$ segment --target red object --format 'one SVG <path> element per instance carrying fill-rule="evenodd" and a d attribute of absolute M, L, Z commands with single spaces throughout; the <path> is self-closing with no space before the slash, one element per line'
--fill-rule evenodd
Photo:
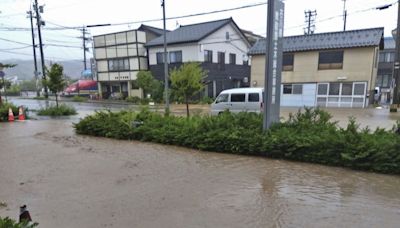
<path fill-rule="evenodd" d="M 68 93 L 72 93 L 77 92 L 81 90 L 97 90 L 97 82 L 93 80 L 80 80 L 76 82 L 67 87 L 64 92 Z"/>
<path fill-rule="evenodd" d="M 9 108 L 9 113 L 8 118 L 9 122 L 13 122 L 14 120 L 14 116 L 13 112 L 11 108 Z"/>
<path fill-rule="evenodd" d="M 19 115 L 18 120 L 23 121 L 25 120 L 25 117 L 22 106 L 20 107 L 19 108 Z"/>

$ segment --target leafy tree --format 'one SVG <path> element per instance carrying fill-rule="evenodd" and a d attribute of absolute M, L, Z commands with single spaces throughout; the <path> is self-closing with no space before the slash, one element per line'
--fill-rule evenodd
<path fill-rule="evenodd" d="M 183 99 L 186 103 L 186 107 L 187 117 L 189 117 L 189 99 L 204 89 L 204 85 L 202 81 L 207 75 L 207 72 L 203 70 L 199 63 L 190 62 L 192 63 L 187 63 L 182 65 L 179 69 L 175 69 L 170 73 L 171 77 L 170 76 L 171 82 L 171 88 L 174 94 L 179 98 Z"/>
<path fill-rule="evenodd" d="M 0 63 L 0 71 L 1 71 L 5 68 L 12 68 L 16 66 L 16 64 L 6 64 Z M 5 83 L 6 88 L 7 88 L 12 84 L 8 81 L 5 81 L 3 77 L 3 80 L 0 81 L 0 89 L 2 89 Z M 0 92 L 0 104 L 2 104 L 2 100 L 1 91 Z"/>
<path fill-rule="evenodd" d="M 164 91 L 164 85 L 161 81 L 157 80 L 154 80 L 153 83 L 151 91 L 151 96 L 154 101 L 158 103 L 161 103 L 163 101 Z"/>
<path fill-rule="evenodd" d="M 143 94 L 145 98 L 149 92 L 150 93 L 153 88 L 155 79 L 154 78 L 150 71 L 140 71 L 137 75 L 137 85 L 143 90 Z"/>
<path fill-rule="evenodd" d="M 56 63 L 56 64 L 51 65 L 50 70 L 47 70 L 48 77 L 47 80 L 44 81 L 44 84 L 48 87 L 50 91 L 54 93 L 56 98 L 56 106 L 58 109 L 58 92 L 62 91 L 66 85 L 66 82 L 63 73 L 63 66 L 59 64 Z"/>
<path fill-rule="evenodd" d="M 0 216 L 0 228 L 33 228 L 38 226 L 38 223 L 34 223 L 30 224 L 26 221 L 24 220 L 21 222 L 17 222 L 14 220 L 8 217 L 2 218 Z"/>

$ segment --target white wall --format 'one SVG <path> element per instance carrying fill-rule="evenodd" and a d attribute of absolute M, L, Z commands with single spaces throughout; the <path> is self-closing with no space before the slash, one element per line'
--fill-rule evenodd
<path fill-rule="evenodd" d="M 303 93 L 301 94 L 283 94 L 283 86 L 282 84 L 281 91 L 281 106 L 292 107 L 302 107 L 306 106 L 309 107 L 314 107 L 316 103 L 316 95 L 317 87 L 316 83 L 312 83 L 314 84 L 303 84 Z"/>
<path fill-rule="evenodd" d="M 243 65 L 243 57 L 246 56 L 250 46 L 249 47 L 240 34 L 231 23 L 226 25 L 207 37 L 197 43 L 185 43 L 174 45 L 170 45 L 166 48 L 168 52 L 173 51 L 182 51 L 182 61 L 185 62 L 191 61 L 195 61 L 204 62 L 204 50 L 209 50 L 213 51 L 213 62 L 216 63 L 218 62 L 217 52 L 225 52 L 225 60 L 226 64 L 229 64 L 229 53 L 236 54 L 236 65 Z M 151 66 L 157 64 L 156 55 L 157 52 L 163 52 L 163 46 L 157 47 L 149 47 L 149 62 Z M 226 32 L 229 32 L 230 39 L 228 42 L 226 39 Z"/>
<path fill-rule="evenodd" d="M 218 56 L 217 52 L 225 52 L 225 63 L 229 65 L 229 53 L 236 54 L 236 65 L 243 65 L 244 56 L 247 56 L 247 52 L 249 51 L 250 45 L 249 47 L 240 34 L 231 23 L 229 23 L 212 34 L 199 42 L 201 46 L 201 52 L 199 52 L 199 60 L 204 61 L 204 50 L 209 50 L 213 51 L 213 62 L 216 63 L 218 62 Z M 229 32 L 229 41 L 226 40 L 226 32 Z"/>

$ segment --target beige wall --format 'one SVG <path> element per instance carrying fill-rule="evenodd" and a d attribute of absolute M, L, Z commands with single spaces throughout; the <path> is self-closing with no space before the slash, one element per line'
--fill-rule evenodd
<path fill-rule="evenodd" d="M 337 70 L 318 70 L 318 51 L 300 52 L 295 52 L 294 63 L 294 67 L 293 71 L 284 71 L 282 74 L 282 83 L 295 83 L 318 82 L 325 82 L 342 81 L 340 82 L 364 81 L 368 81 L 369 90 L 373 90 L 377 71 L 375 62 L 378 48 L 374 47 L 367 47 L 365 48 L 359 48 L 345 49 L 343 59 L 343 69 Z M 252 56 L 251 73 L 251 78 L 252 86 L 259 87 L 264 85 L 265 59 L 263 55 Z M 345 77 L 346 79 L 338 80 L 338 77 Z"/>

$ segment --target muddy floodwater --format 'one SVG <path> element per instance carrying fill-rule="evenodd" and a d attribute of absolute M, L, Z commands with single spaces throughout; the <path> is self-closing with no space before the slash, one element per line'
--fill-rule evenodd
<path fill-rule="evenodd" d="M 173 228 L 182 227 L 337 227 L 400 227 L 400 176 L 395 176 L 353 171 L 346 169 L 260 158 L 196 151 L 182 148 L 139 142 L 120 141 L 74 135 L 71 125 L 71 119 L 64 120 L 45 120 L 27 121 L 23 123 L 0 123 L 0 204 L 0 216 L 17 218 L 20 205 L 26 204 L 34 221 L 40 222 L 40 228 L 69 227 L 169 227 Z"/>

